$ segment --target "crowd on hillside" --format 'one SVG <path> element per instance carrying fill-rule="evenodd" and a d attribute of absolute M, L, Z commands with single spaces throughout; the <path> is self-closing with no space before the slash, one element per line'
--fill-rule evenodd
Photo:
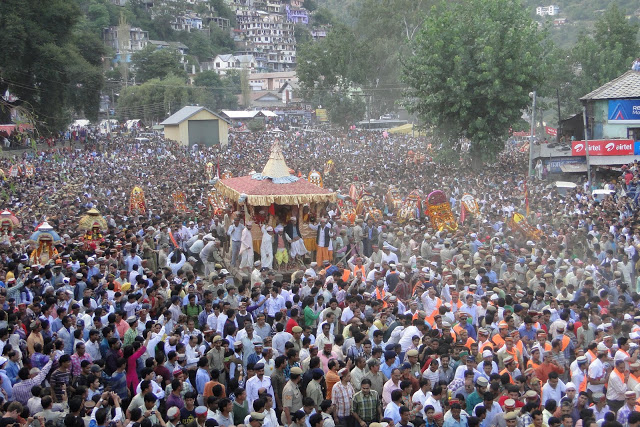
<path fill-rule="evenodd" d="M 430 140 L 354 130 L 342 132 L 235 133 L 227 148 L 185 148 L 158 138 L 138 140 L 121 135 L 75 145 L 54 145 L 0 160 L 6 179 L 0 182 L 0 201 L 20 220 L 0 246 L 0 427 L 32 424 L 36 427 L 178 427 L 229 426 L 274 427 L 444 427 L 640 426 L 640 220 L 634 199 L 640 174 L 640 163 L 630 164 L 601 184 L 614 193 L 597 201 L 584 181 L 566 193 L 535 178 L 525 182 L 527 158 L 510 146 L 491 163 L 475 167 L 464 157 L 456 167 L 433 161 Z M 316 249 L 308 251 L 300 241 L 299 218 L 264 229 L 261 255 L 246 249 L 244 220 L 231 205 L 214 215 L 206 203 L 211 184 L 205 165 L 212 162 L 218 171 L 236 176 L 262 170 L 276 139 L 293 174 L 305 176 L 314 169 L 322 173 L 325 186 L 346 197 L 352 184 L 373 197 L 383 217 L 358 216 L 352 224 L 341 212 L 341 204 L 328 204 L 314 222 Z M 438 231 L 424 214 L 405 222 L 384 197 L 392 184 L 401 192 L 444 190 L 458 219 L 463 193 L 473 194 L 481 212 L 467 215 L 456 231 Z M 40 262 L 28 237 L 45 221 L 62 237 L 50 262 Z M 76 226 L 89 208 L 97 208 L 109 224 L 99 241 L 88 244 Z M 146 214 L 129 213 L 129 196 L 134 185 L 144 189 Z M 532 230 L 515 229 L 507 220 L 516 212 L 526 214 Z M 184 191 L 187 212 L 178 211 L 171 194 Z M 33 165 L 34 175 L 8 173 L 15 165 Z M 294 261 L 286 265 L 292 275 L 276 269 L 285 253 Z"/>

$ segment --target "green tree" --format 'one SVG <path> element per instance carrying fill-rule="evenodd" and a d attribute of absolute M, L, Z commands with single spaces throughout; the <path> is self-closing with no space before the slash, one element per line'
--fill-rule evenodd
<path fill-rule="evenodd" d="M 543 45 L 544 35 L 517 0 L 469 0 L 462 3 L 441 3 L 432 10 L 412 45 L 415 53 L 407 58 L 404 68 L 404 79 L 409 86 L 410 110 L 418 114 L 428 125 L 433 126 L 445 149 L 459 151 L 462 137 L 471 140 L 471 156 L 476 161 L 493 158 L 503 148 L 509 126 L 517 120 L 530 102 L 528 93 L 540 84 L 544 70 Z"/>
<path fill-rule="evenodd" d="M 148 45 L 142 50 L 132 55 L 132 62 L 137 82 L 143 83 L 151 79 L 158 78 L 162 79 L 170 74 L 180 77 L 186 78 L 186 73 L 180 61 L 180 54 L 176 50 L 170 49 L 157 49 L 152 45 Z"/>
<path fill-rule="evenodd" d="M 332 123 L 345 128 L 361 120 L 364 116 L 366 108 L 365 104 L 359 97 L 340 94 L 336 93 L 325 97 L 325 104 L 328 110 L 329 118 Z"/>
<path fill-rule="evenodd" d="M 222 109 L 236 109 L 238 102 L 237 96 L 233 92 L 233 88 L 230 80 L 223 79 L 214 71 L 205 71 L 196 75 L 194 82 L 194 86 L 196 86 L 200 95 L 200 100 L 199 104 L 203 105 L 215 111 Z"/>
<path fill-rule="evenodd" d="M 317 3 L 313 0 L 304 0 L 303 3 L 303 8 L 304 8 L 311 12 L 315 11 L 317 8 Z"/>
<path fill-rule="evenodd" d="M 212 9 L 212 13 L 217 16 L 231 20 L 231 26 L 235 26 L 236 18 L 235 14 L 229 7 L 224 0 L 209 0 L 209 4 Z"/>
<path fill-rule="evenodd" d="M 186 85 L 182 77 L 168 75 L 165 79 L 154 78 L 140 85 L 127 87 L 122 90 L 118 99 L 116 111 L 118 118 L 122 120 L 131 119 L 142 119 L 147 122 L 160 122 L 169 115 L 177 111 L 184 106 L 196 103 L 197 95 L 197 90 Z"/>
<path fill-rule="evenodd" d="M 311 33 L 307 27 L 301 24 L 296 24 L 294 27 L 294 37 L 298 45 L 305 43 L 312 42 L 312 37 Z"/>
<path fill-rule="evenodd" d="M 82 46 L 78 45 L 78 24 L 82 15 L 77 3 L 64 0 L 52 0 L 44 2 L 36 0 L 9 0 L 0 2 L 0 44 L 3 48 L 0 52 L 0 94 L 8 90 L 19 99 L 12 104 L 0 99 L 0 122 L 9 121 L 8 113 L 12 107 L 19 105 L 34 116 L 42 130 L 55 131 L 62 129 L 70 122 L 74 113 L 84 114 L 91 119 L 97 118 L 99 94 L 103 81 L 98 58 L 105 53 L 102 42 L 95 44 L 95 39 L 87 39 Z"/>
<path fill-rule="evenodd" d="M 223 30 L 219 27 L 214 25 L 210 27 L 210 37 L 214 54 L 219 54 L 232 53 L 235 49 L 235 44 L 233 40 L 230 36 L 228 31 Z"/>
<path fill-rule="evenodd" d="M 322 7 L 315 11 L 311 17 L 311 22 L 313 27 L 321 26 L 331 24 L 335 21 L 334 17 L 331 11 L 327 7 Z"/>
<path fill-rule="evenodd" d="M 177 39 L 184 43 L 189 49 L 189 54 L 194 56 L 203 61 L 212 56 L 214 52 L 211 40 L 203 32 L 196 31 L 192 32 L 180 32 Z"/>
<path fill-rule="evenodd" d="M 346 26 L 342 25 L 337 25 L 332 28 L 327 37 L 316 43 L 301 45 L 298 50 L 297 73 L 302 88 L 308 98 L 312 98 L 318 94 L 336 91 L 343 92 L 353 85 L 359 85 L 367 82 L 368 71 L 368 44 L 359 40 L 355 32 Z"/>

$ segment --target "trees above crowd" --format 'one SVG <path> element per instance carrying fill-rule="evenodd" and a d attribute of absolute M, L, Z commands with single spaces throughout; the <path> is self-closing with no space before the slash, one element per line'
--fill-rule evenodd
<path fill-rule="evenodd" d="M 413 53 L 404 62 L 404 80 L 410 86 L 406 96 L 411 100 L 409 106 L 434 132 L 443 145 L 442 153 L 451 150 L 459 152 L 463 138 L 471 140 L 471 155 L 477 159 L 489 159 L 502 150 L 508 129 L 520 116 L 530 102 L 529 92 L 541 84 L 545 62 L 543 45 L 544 35 L 516 0 L 470 0 L 462 3 L 441 3 L 431 11 L 412 44 Z"/>
<path fill-rule="evenodd" d="M 51 0 L 44 2 L 36 0 L 10 0 L 0 2 L 0 47 L 0 94 L 4 95 L 7 90 L 18 99 L 13 101 L 2 99 L 0 103 L 0 122 L 9 122 L 10 109 L 17 106 L 24 108 L 24 112 L 33 116 L 36 126 L 42 131 L 53 131 L 63 128 L 71 119 L 74 113 L 83 113 L 90 121 L 98 118 L 99 96 L 103 81 L 101 68 L 104 52 L 103 43 L 85 27 L 79 25 L 81 14 L 76 3 L 64 0 Z"/>
<path fill-rule="evenodd" d="M 118 99 L 116 111 L 117 116 L 120 120 L 133 119 L 142 119 L 146 123 L 160 122 L 186 105 L 202 105 L 214 111 L 222 109 L 235 109 L 237 105 L 237 95 L 240 91 L 238 79 L 222 79 L 213 71 L 206 71 L 197 75 L 193 85 L 187 85 L 186 81 L 183 76 L 169 74 L 161 78 L 152 78 L 140 85 L 126 87 L 122 90 Z"/>

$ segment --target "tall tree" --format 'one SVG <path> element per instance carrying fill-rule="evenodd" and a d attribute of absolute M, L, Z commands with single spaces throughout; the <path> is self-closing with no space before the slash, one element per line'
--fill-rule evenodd
<path fill-rule="evenodd" d="M 223 79 L 214 71 L 205 71 L 197 74 L 194 80 L 194 84 L 200 94 L 200 99 L 199 104 L 203 105 L 213 110 L 226 109 L 235 109 L 238 104 L 238 99 L 234 92 L 233 82 L 229 79 Z"/>
<path fill-rule="evenodd" d="M 186 73 L 180 61 L 180 53 L 173 49 L 158 49 L 153 45 L 147 45 L 144 49 L 132 55 L 132 63 L 136 77 L 136 81 L 141 83 L 151 79 L 158 78 L 162 79 L 170 74 L 186 78 Z"/>
<path fill-rule="evenodd" d="M 461 3 L 441 3 L 434 8 L 414 41 L 414 54 L 407 58 L 404 69 L 404 78 L 410 89 L 407 95 L 411 101 L 410 109 L 419 114 L 441 140 L 445 151 L 460 152 L 462 137 L 471 140 L 471 154 L 475 160 L 489 159 L 503 148 L 509 126 L 517 120 L 530 101 L 529 92 L 540 83 L 543 73 L 543 34 L 517 0 L 469 0 Z"/>
<path fill-rule="evenodd" d="M 8 0 L 0 2 L 0 65 L 0 93 L 4 94 L 8 90 L 19 99 L 10 104 L 0 99 L 0 122 L 7 122 L 11 108 L 18 104 L 33 114 L 42 130 L 55 131 L 64 128 L 70 121 L 75 112 L 86 114 L 88 118 L 97 118 L 100 89 L 102 85 L 102 74 L 99 66 L 104 50 L 103 44 L 94 38 L 84 37 L 77 27 L 81 13 L 76 3 L 64 0 L 51 0 L 43 2 L 38 0 Z"/>

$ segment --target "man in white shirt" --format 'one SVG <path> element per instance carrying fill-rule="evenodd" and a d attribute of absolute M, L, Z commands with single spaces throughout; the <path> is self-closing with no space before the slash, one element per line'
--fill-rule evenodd
<path fill-rule="evenodd" d="M 594 393 L 598 392 L 602 393 L 604 389 L 604 383 L 606 375 L 606 371 L 604 366 L 603 359 L 608 355 L 608 349 L 603 343 L 599 343 L 597 347 L 598 353 L 597 358 L 590 363 L 588 370 L 588 390 L 590 390 Z"/>
<path fill-rule="evenodd" d="M 268 394 L 275 400 L 274 394 L 272 386 L 270 377 L 265 375 L 265 364 L 258 362 L 254 367 L 255 372 L 256 374 L 248 380 L 246 385 L 247 399 L 250 408 L 253 408 L 253 401 L 259 398 L 258 392 L 261 388 L 265 389 Z"/>
<path fill-rule="evenodd" d="M 558 373 L 554 372 L 550 372 L 548 376 L 548 380 L 546 384 L 542 387 L 542 405 L 543 407 L 548 400 L 554 400 L 559 403 L 563 394 L 566 390 L 565 384 L 558 378 Z"/>
<path fill-rule="evenodd" d="M 269 299 L 265 303 L 267 310 L 267 315 L 269 319 L 273 322 L 276 313 L 281 310 L 286 308 L 285 302 L 283 297 L 279 294 L 279 290 L 276 286 L 271 289 L 271 295 Z"/>
<path fill-rule="evenodd" d="M 425 328 L 425 324 L 423 320 L 416 318 L 411 326 L 405 328 L 399 341 L 399 343 L 402 347 L 402 353 L 406 352 L 412 344 L 412 340 L 413 336 L 417 336 L 422 338 L 423 334 L 423 329 Z"/>
<path fill-rule="evenodd" d="M 475 406 L 473 412 L 475 416 L 477 407 L 484 407 L 486 410 L 486 416 L 483 425 L 488 426 L 492 424 L 494 418 L 498 413 L 502 413 L 503 411 L 499 404 L 493 401 L 494 398 L 492 392 L 485 392 L 483 397 L 483 401 Z"/>

